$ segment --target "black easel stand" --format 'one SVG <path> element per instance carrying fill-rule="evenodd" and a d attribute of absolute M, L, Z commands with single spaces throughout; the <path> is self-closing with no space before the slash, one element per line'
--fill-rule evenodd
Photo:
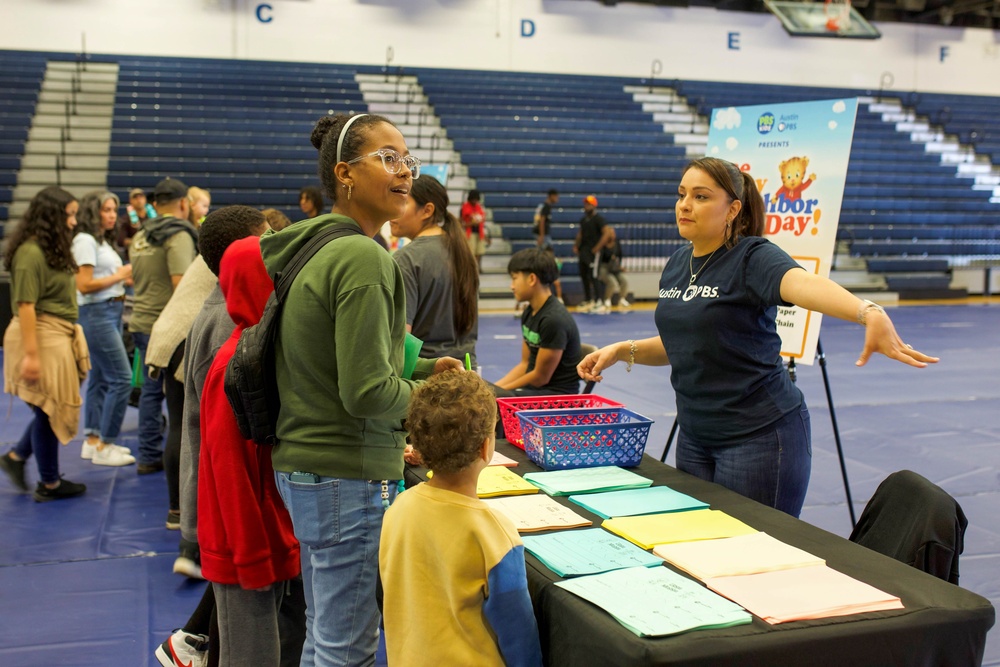
<path fill-rule="evenodd" d="M 817 356 L 822 372 L 823 381 L 828 403 L 834 436 L 844 484 L 845 492 L 852 528 L 856 527 L 856 520 L 843 451 L 832 396 L 826 365 L 826 357 L 820 340 L 817 339 Z"/>
<path fill-rule="evenodd" d="M 817 343 L 817 356 L 821 370 L 830 413 L 834 437 L 844 484 L 845 492 L 852 528 L 856 527 L 856 518 L 847 474 L 846 465 L 835 412 L 826 364 L 826 359 L 820 339 Z M 660 462 L 665 462 L 678 428 L 678 423 L 675 417 L 665 448 L 660 458 Z M 790 359 L 788 365 L 788 372 L 792 382 L 796 381 L 796 368 L 794 359 Z"/>

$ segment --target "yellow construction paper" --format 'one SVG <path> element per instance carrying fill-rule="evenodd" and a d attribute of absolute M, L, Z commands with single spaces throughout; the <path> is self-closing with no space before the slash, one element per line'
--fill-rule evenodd
<path fill-rule="evenodd" d="M 477 494 L 480 498 L 538 493 L 539 489 L 506 467 L 500 466 L 490 466 L 483 469 L 478 479 Z"/>
<path fill-rule="evenodd" d="M 759 532 L 722 511 L 705 509 L 704 510 L 614 518 L 605 520 L 601 525 L 606 529 L 623 537 L 645 549 L 650 549 L 659 544 L 723 538 Z"/>

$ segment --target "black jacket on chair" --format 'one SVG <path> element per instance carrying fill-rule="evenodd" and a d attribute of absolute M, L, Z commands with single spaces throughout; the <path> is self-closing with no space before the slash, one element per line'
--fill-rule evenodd
<path fill-rule="evenodd" d="M 968 521 L 958 502 L 945 491 L 925 478 L 911 471 L 904 470 L 890 474 L 880 485 L 866 507 L 849 539 L 854 542 L 957 585 L 959 580 L 959 556 L 964 548 L 964 534 Z"/>

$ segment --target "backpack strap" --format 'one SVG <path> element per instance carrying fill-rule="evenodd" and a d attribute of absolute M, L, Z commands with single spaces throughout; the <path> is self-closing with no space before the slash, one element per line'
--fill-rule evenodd
<path fill-rule="evenodd" d="M 293 257 L 283 270 L 276 273 L 272 278 L 275 285 L 275 294 L 279 302 L 283 302 L 296 276 L 314 255 L 329 242 L 341 237 L 353 235 L 362 235 L 361 231 L 352 226 L 343 224 L 337 224 L 323 230 L 312 237 Z"/>

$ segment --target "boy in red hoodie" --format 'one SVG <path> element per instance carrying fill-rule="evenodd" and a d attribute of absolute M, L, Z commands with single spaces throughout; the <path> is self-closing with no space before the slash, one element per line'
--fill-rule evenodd
<path fill-rule="evenodd" d="M 201 432 L 212 436 L 202 438 L 198 483 L 198 533 L 204 578 L 213 583 L 218 611 L 221 666 L 277 666 L 281 660 L 278 618 L 287 581 L 301 574 L 299 548 L 289 516 L 277 490 L 269 450 L 243 438 L 224 391 L 224 374 L 243 329 L 258 323 L 273 287 L 262 260 L 258 237 L 248 237 L 232 243 L 222 257 L 218 280 L 236 330 L 219 351 L 207 375 L 201 397 Z"/>

